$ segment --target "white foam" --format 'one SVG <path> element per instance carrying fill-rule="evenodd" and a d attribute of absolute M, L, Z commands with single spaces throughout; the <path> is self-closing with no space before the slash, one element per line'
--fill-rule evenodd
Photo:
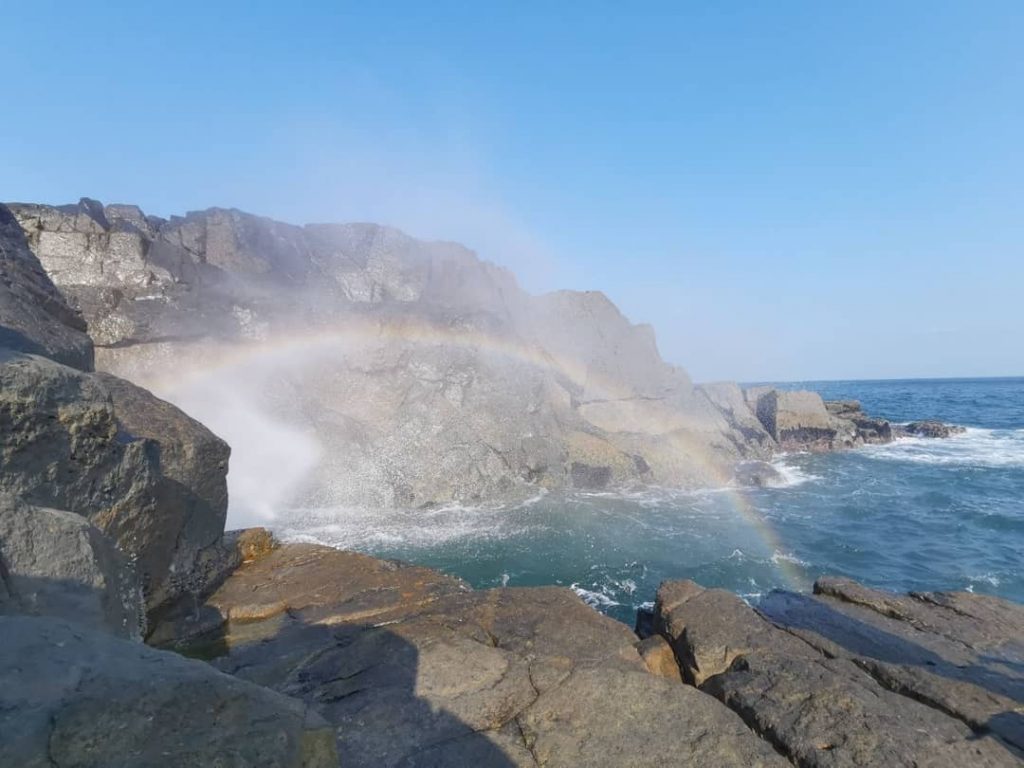
<path fill-rule="evenodd" d="M 602 590 L 600 591 L 586 589 L 573 582 L 570 587 L 582 600 L 595 609 L 607 608 L 622 605 L 616 601 Z"/>
<path fill-rule="evenodd" d="M 417 510 L 348 508 L 336 507 L 301 510 L 292 509 L 282 515 L 278 532 L 285 539 L 311 541 L 343 549 L 372 550 L 384 548 L 430 548 L 456 541 L 502 539 L 522 534 L 534 527 L 512 508 L 448 505 L 433 509 Z"/>
<path fill-rule="evenodd" d="M 782 481 L 769 484 L 773 488 L 787 488 L 799 486 L 809 482 L 820 480 L 821 477 L 808 472 L 799 467 L 787 462 L 787 457 L 784 455 L 771 463 L 772 467 L 781 475 Z"/>
<path fill-rule="evenodd" d="M 808 563 L 791 553 L 787 553 L 776 549 L 773 553 L 770 559 L 772 563 L 778 565 L 783 562 L 802 566 L 808 566 Z"/>
<path fill-rule="evenodd" d="M 915 437 L 901 438 L 889 444 L 868 446 L 862 449 L 863 454 L 875 459 L 935 465 L 988 467 L 993 468 L 1024 467 L 1024 430 L 1000 430 L 977 428 L 968 428 L 965 433 L 945 438 L 929 438 Z"/>
<path fill-rule="evenodd" d="M 987 583 L 993 587 L 997 588 L 1000 586 L 1001 582 L 1000 578 L 993 573 L 984 573 L 986 574 L 975 575 L 969 577 L 970 582 L 974 583 L 979 582 L 983 582 Z"/>

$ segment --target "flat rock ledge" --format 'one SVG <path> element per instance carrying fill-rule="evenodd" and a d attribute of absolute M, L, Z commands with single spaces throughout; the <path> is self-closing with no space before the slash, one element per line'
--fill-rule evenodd
<path fill-rule="evenodd" d="M 703 588 L 692 582 L 665 582 L 658 591 L 653 628 L 671 644 L 686 681 L 725 704 L 797 766 L 1018 766 L 1024 764 L 1024 607 L 992 597 L 961 593 L 915 593 L 900 595 L 869 589 L 852 581 L 830 578 L 817 581 L 812 595 L 775 591 L 753 609 L 731 592 Z"/>
<path fill-rule="evenodd" d="M 785 766 L 789 763 L 736 714 L 709 695 L 670 676 L 675 659 L 656 647 L 638 648 L 638 637 L 627 627 L 590 609 L 568 589 L 556 587 L 471 590 L 462 581 L 431 570 L 310 544 L 284 544 L 241 566 L 205 601 L 184 606 L 153 629 L 149 642 L 208 658 L 215 668 L 305 702 L 336 729 L 339 760 L 346 766 Z"/>
<path fill-rule="evenodd" d="M 207 599 L 181 603 L 151 630 L 149 643 L 206 659 L 219 670 L 302 701 L 334 728 L 341 764 L 356 766 L 783 766 L 1016 766 L 1024 763 L 1024 608 L 998 599 L 959 593 L 893 595 L 839 579 L 820 579 L 813 595 L 777 592 L 753 609 L 732 593 L 682 581 L 662 584 L 646 639 L 584 605 L 570 590 L 556 587 L 473 590 L 458 579 L 424 568 L 310 544 L 278 544 L 250 532 L 251 554 Z"/>

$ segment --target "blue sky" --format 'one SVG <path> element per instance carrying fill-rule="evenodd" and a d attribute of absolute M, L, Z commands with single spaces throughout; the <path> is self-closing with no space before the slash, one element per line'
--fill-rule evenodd
<path fill-rule="evenodd" d="M 732 378 L 744 380 L 1024 374 L 1024 2 L 1007 1 L 644 3 L 413 3 L 296 2 L 55 3 L 9 3 L 3 10 L 4 119 L 0 121 L 0 199 L 66 203 L 86 194 L 108 202 L 135 202 L 160 215 L 221 204 L 291 221 L 372 220 L 398 225 L 416 235 L 458 240 L 516 271 L 530 291 L 566 287 L 604 290 L 632 320 L 654 323 L 663 355 L 701 380 Z"/>

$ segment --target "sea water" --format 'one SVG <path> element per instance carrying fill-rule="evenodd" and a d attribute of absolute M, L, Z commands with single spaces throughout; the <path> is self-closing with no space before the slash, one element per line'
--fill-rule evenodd
<path fill-rule="evenodd" d="M 808 589 L 820 575 L 844 575 L 877 587 L 895 590 L 959 589 L 998 595 L 1024 602 L 1024 378 L 1005 379 L 801 382 L 778 386 L 818 390 L 827 399 L 859 399 L 868 413 L 898 422 L 933 418 L 967 427 L 966 433 L 945 440 L 909 439 L 832 454 L 789 454 L 775 461 L 787 481 L 781 487 L 680 492 L 657 488 L 635 493 L 548 493 L 514 506 L 446 507 L 423 511 L 302 510 L 278 529 L 282 536 L 320 542 L 435 567 L 458 576 L 477 587 L 561 584 L 575 589 L 591 606 L 631 623 L 637 608 L 652 601 L 661 580 L 689 578 L 709 587 L 724 587 L 752 600 L 772 588 Z"/>

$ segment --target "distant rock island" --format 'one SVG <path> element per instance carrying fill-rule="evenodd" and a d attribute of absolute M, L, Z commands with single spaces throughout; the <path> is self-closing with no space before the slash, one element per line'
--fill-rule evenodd
<path fill-rule="evenodd" d="M 277 417 L 314 433 L 323 451 L 306 487 L 306 499 L 315 504 L 413 508 L 451 502 L 469 503 L 531 494 L 539 488 L 601 489 L 642 485 L 702 487 L 739 483 L 767 484 L 779 480 L 763 462 L 782 450 L 832 450 L 893 439 L 889 423 L 863 415 L 857 403 L 825 404 L 816 393 L 741 388 L 733 383 L 694 385 L 685 371 L 661 360 L 651 327 L 631 324 L 603 293 L 563 291 L 533 297 L 521 289 L 511 273 L 481 259 L 457 243 L 420 241 L 391 228 L 370 224 L 287 224 L 219 207 L 165 219 L 146 215 L 137 207 L 84 200 L 72 205 L 8 204 L 36 257 L 70 306 L 80 313 L 95 344 L 96 367 L 158 391 L 156 380 L 217 364 L 227 356 L 291 350 L 264 394 Z"/>

